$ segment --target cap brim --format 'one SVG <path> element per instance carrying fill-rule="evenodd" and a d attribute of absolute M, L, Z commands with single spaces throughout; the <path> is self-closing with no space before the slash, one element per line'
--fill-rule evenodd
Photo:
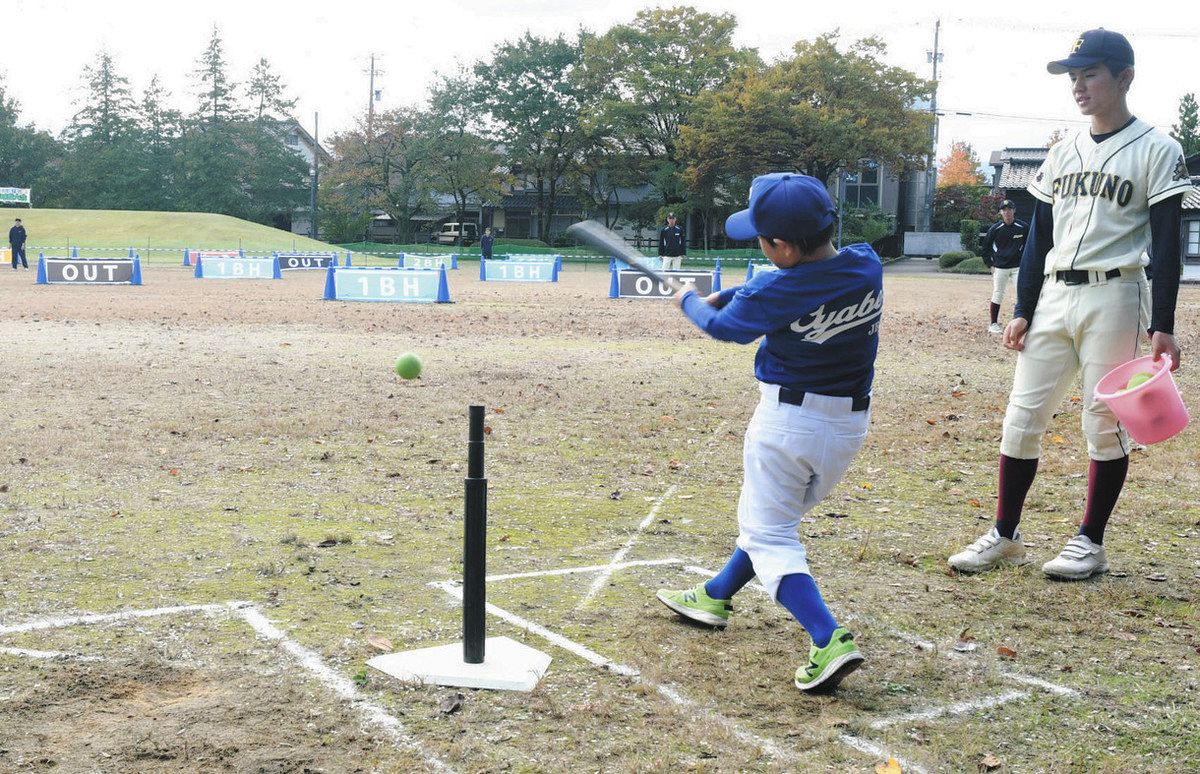
<path fill-rule="evenodd" d="M 750 209 L 746 209 L 732 214 L 727 218 L 725 225 L 725 233 L 729 238 L 737 240 L 748 240 L 755 239 L 759 233 L 751 221 Z"/>
<path fill-rule="evenodd" d="M 1073 69 L 1090 67 L 1104 62 L 1103 57 L 1068 57 L 1067 59 L 1054 61 L 1047 64 L 1047 71 L 1051 74 L 1064 74 Z"/>

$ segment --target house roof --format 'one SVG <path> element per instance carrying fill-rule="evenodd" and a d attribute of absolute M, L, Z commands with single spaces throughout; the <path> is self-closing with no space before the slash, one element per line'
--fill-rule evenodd
<path fill-rule="evenodd" d="M 1048 153 L 1048 148 L 1028 148 L 1016 147 L 993 152 L 990 161 L 991 166 L 998 168 L 997 188 L 1010 189 L 1025 189 L 1033 179 Z"/>
<path fill-rule="evenodd" d="M 1182 204 L 1182 210 L 1200 210 L 1200 177 L 1192 177 L 1192 190 L 1185 195 Z"/>
<path fill-rule="evenodd" d="M 501 197 L 500 207 L 506 210 L 521 209 L 528 209 L 532 210 L 537 208 L 537 198 L 536 193 L 512 193 Z M 557 195 L 556 200 L 556 213 L 580 213 L 583 209 L 581 202 L 574 195 Z"/>
<path fill-rule="evenodd" d="M 308 132 L 298 120 L 290 118 L 280 122 L 280 126 L 286 131 L 295 131 L 300 138 L 302 142 L 310 148 L 315 148 L 320 159 L 321 163 L 331 163 L 333 159 L 332 155 L 318 143 L 314 137 Z"/>

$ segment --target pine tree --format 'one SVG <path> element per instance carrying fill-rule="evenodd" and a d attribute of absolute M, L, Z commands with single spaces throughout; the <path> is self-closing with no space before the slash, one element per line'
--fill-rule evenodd
<path fill-rule="evenodd" d="M 70 139 L 102 144 L 110 144 L 131 135 L 134 124 L 132 120 L 134 108 L 128 80 L 117 73 L 112 56 L 103 49 L 98 55 L 96 65 L 84 66 L 83 76 L 88 92 L 82 109 L 74 116 L 66 134 Z"/>
<path fill-rule="evenodd" d="M 254 114 L 256 120 L 260 121 L 265 117 L 286 118 L 295 106 L 297 99 L 284 99 L 284 87 L 279 76 L 272 72 L 268 59 L 260 58 L 254 69 L 246 86 L 246 90 L 251 102 L 250 112 Z"/>
<path fill-rule="evenodd" d="M 1187 93 L 1181 98 L 1179 108 L 1179 123 L 1172 126 L 1171 136 L 1182 145 L 1185 156 L 1190 156 L 1200 152 L 1200 120 L 1196 98 L 1194 93 Z"/>
<path fill-rule="evenodd" d="M 202 121 L 216 125 L 238 118 L 238 111 L 234 102 L 236 83 L 229 78 L 223 51 L 223 45 L 218 28 L 214 25 L 212 38 L 198 61 L 198 68 L 193 72 L 199 83 L 200 90 L 198 94 L 200 101 L 198 106 L 197 115 Z"/>

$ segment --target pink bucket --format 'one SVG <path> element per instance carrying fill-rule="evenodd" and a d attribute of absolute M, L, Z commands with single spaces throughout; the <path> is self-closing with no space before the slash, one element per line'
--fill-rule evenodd
<path fill-rule="evenodd" d="M 1182 431 L 1188 425 L 1189 415 L 1170 371 L 1171 359 L 1165 355 L 1157 363 L 1149 356 L 1141 357 L 1120 365 L 1101 378 L 1095 388 L 1095 398 L 1104 402 L 1137 442 L 1147 445 L 1168 439 Z M 1124 389 L 1132 376 L 1141 372 L 1152 373 L 1151 378 L 1132 389 Z"/>

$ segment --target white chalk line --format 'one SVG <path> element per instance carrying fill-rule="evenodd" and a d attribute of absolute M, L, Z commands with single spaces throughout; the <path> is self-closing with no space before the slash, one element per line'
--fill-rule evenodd
<path fill-rule="evenodd" d="M 365 698 L 351 680 L 339 674 L 325 664 L 319 655 L 288 637 L 255 607 L 247 607 L 235 612 L 262 637 L 274 641 L 322 684 L 360 713 L 369 723 L 384 730 L 394 743 L 418 754 L 431 769 L 437 772 L 449 772 L 454 771 L 447 764 L 424 750 L 409 734 L 401 722 L 381 706 Z"/>
<path fill-rule="evenodd" d="M 677 490 L 677 485 L 672 484 L 656 502 L 648 514 L 639 525 L 637 529 L 612 558 L 606 567 L 594 581 L 581 601 L 576 607 L 576 611 L 584 609 L 606 584 L 616 570 L 616 566 L 621 563 L 628 552 L 633 548 L 641 534 L 655 519 L 662 505 Z"/>
<path fill-rule="evenodd" d="M 881 730 L 895 725 L 922 722 L 945 716 L 961 715 L 970 712 L 989 709 L 1014 701 L 1027 698 L 1031 695 L 1029 691 L 1009 691 L 1002 694 L 933 707 L 923 710 L 882 718 L 869 724 L 872 729 Z"/>
<path fill-rule="evenodd" d="M 576 611 L 582 610 L 589 605 L 594 598 L 607 583 L 619 564 L 633 547 L 644 531 L 654 520 L 663 503 L 670 498 L 677 488 L 677 484 L 672 484 L 654 505 L 650 512 L 640 524 L 635 532 L 609 562 L 609 568 L 596 578 L 583 598 L 576 607 Z M 728 422 L 724 420 L 713 432 L 712 437 L 705 445 L 699 456 L 701 458 L 708 456 L 721 436 Z"/>
<path fill-rule="evenodd" d="M 655 560 L 639 560 L 620 563 L 616 565 L 608 564 L 565 568 L 552 570 L 534 571 L 501 575 L 492 575 L 485 578 L 485 582 L 494 582 L 507 580 L 592 573 L 604 571 L 608 569 L 618 570 L 642 566 L 657 566 L 675 564 L 681 564 L 683 560 L 676 558 Z"/>
<path fill-rule="evenodd" d="M 837 737 L 838 741 L 844 745 L 874 758 L 887 760 L 894 759 L 901 767 L 903 771 L 912 774 L 929 774 L 928 770 L 910 760 L 900 758 L 890 753 L 879 744 L 850 734 L 842 734 Z"/>
<path fill-rule="evenodd" d="M 723 727 L 743 742 L 757 747 L 776 760 L 786 761 L 794 757 L 770 740 L 743 729 L 732 720 L 698 704 L 679 693 L 676 688 L 649 680 L 641 675 L 637 669 L 611 660 L 583 645 L 520 616 L 487 602 L 486 607 L 488 612 L 503 620 L 538 636 L 594 665 L 653 688 L 662 696 L 678 706 L 698 714 L 705 719 Z M 452 583 L 433 584 L 461 602 L 462 598 L 462 588 Z"/>
<path fill-rule="evenodd" d="M 409 735 L 399 720 L 378 705 L 363 697 L 351 680 L 340 675 L 325 664 L 319 655 L 289 638 L 273 624 L 250 602 L 232 601 L 226 603 L 176 606 L 141 610 L 130 610 L 107 614 L 90 614 L 40 619 L 19 624 L 0 627 L 0 635 L 84 625 L 129 621 L 147 618 L 199 612 L 213 614 L 233 614 L 239 617 L 261 636 L 275 642 L 328 689 L 355 709 L 370 723 L 383 729 L 394 743 L 418 754 L 433 771 L 448 774 L 455 771 L 439 759 L 423 750 L 417 741 Z M 104 660 L 100 658 L 73 654 L 2 647 L 0 653 L 37 658 L 69 658 L 77 660 Z"/>
<path fill-rule="evenodd" d="M 126 621 L 136 619 L 197 612 L 212 613 L 224 613 L 228 608 L 228 604 L 203 604 L 201 605 L 188 605 L 138 610 L 130 610 L 105 614 L 83 614 L 74 616 L 45 618 L 14 625 L 0 626 L 0 636 L 38 630 L 60 628 L 72 626 Z"/>
<path fill-rule="evenodd" d="M 0 647 L 0 654 L 48 660 L 66 660 L 90 662 L 104 661 L 103 657 L 89 656 L 73 653 L 54 651 L 46 651 L 7 647 Z"/>

